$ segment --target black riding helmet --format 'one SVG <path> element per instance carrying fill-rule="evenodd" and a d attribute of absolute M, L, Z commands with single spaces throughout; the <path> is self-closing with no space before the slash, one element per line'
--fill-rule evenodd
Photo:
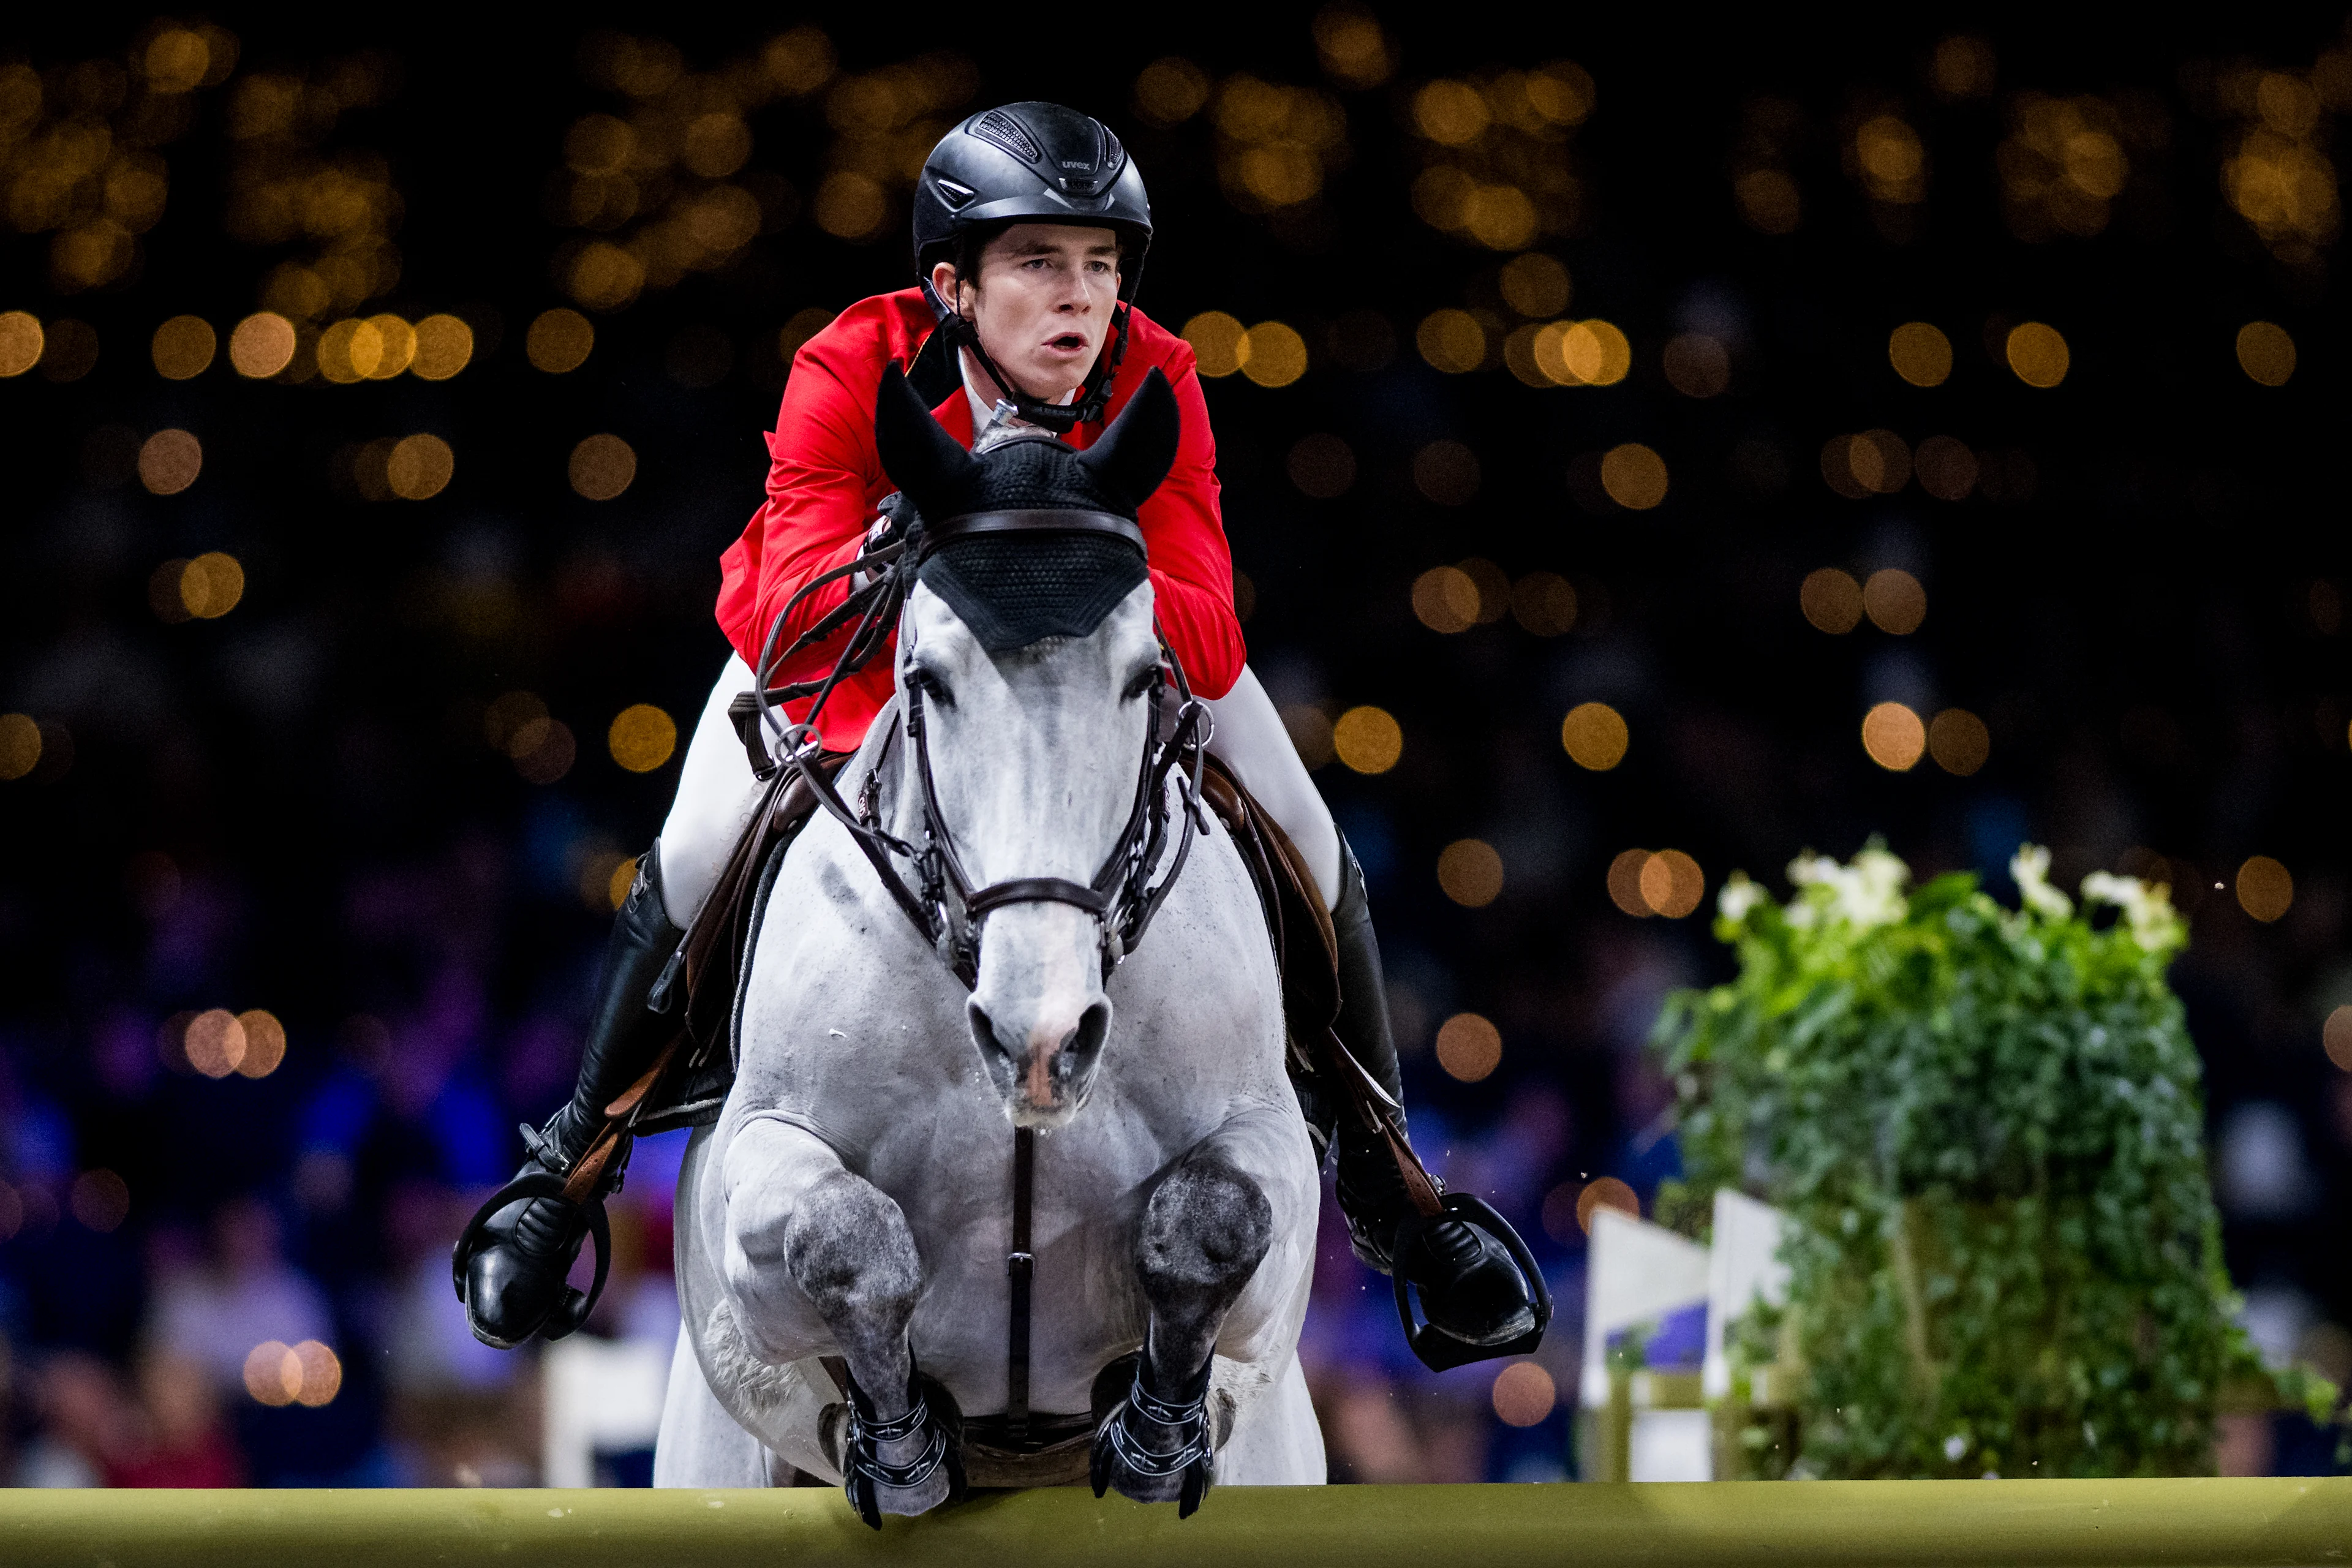
<path fill-rule="evenodd" d="M 1022 419 L 1058 433 L 1102 419 L 1111 381 L 1127 345 L 1129 312 L 1152 234 L 1149 200 L 1139 174 L 1118 138 L 1098 121 L 1061 105 L 1034 101 L 1011 104 L 975 114 L 950 130 L 928 156 L 913 198 L 913 249 L 919 279 L 950 347 L 969 347 Z M 1014 387 L 981 348 L 971 325 L 932 289 L 929 272 L 940 260 L 951 260 L 958 238 L 971 230 L 1025 221 L 1109 227 L 1122 245 L 1120 284 L 1111 344 L 1069 405 L 1040 404 Z"/>

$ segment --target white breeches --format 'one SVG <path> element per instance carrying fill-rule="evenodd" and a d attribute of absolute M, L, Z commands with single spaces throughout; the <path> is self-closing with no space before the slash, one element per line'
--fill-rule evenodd
<path fill-rule="evenodd" d="M 690 739 L 672 807 L 659 840 L 660 892 L 672 923 L 685 928 L 707 900 L 760 798 L 761 790 L 728 709 L 735 697 L 752 689 L 754 674 L 740 656 L 730 655 Z M 1338 900 L 1342 858 L 1338 833 L 1328 808 L 1292 745 L 1278 713 L 1252 670 L 1245 667 L 1230 693 L 1207 703 L 1215 723 L 1210 751 L 1232 770 L 1305 856 L 1328 904 Z"/>

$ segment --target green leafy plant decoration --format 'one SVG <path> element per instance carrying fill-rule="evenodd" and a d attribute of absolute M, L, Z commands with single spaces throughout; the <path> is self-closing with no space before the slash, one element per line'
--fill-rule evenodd
<path fill-rule="evenodd" d="M 2215 1410 L 2226 1399 L 2298 1405 L 2326 1420 L 2336 1391 L 2309 1372 L 2267 1370 L 2236 1323 L 2203 1155 L 2200 1067 L 2165 971 L 2187 937 L 2166 888 L 2099 873 L 2082 885 L 2092 919 L 2047 881 L 2048 852 L 2027 845 L 2011 863 L 2023 907 L 2011 912 L 1958 873 L 1911 889 L 1907 867 L 1874 841 L 1848 864 L 1809 855 L 1790 867 L 1795 894 L 1784 905 L 1737 873 L 1721 891 L 1716 933 L 1738 952 L 1737 980 L 1670 998 L 1654 1037 L 1675 1081 L 1686 1180 L 1660 1207 L 1696 1215 L 1717 1186 L 1734 1185 L 1781 1208 L 1795 1223 L 1782 1254 L 1792 1273 L 1785 1311 L 1751 1314 L 1735 1353 L 1793 1371 L 1794 1436 L 1771 1472 L 1844 1478 L 2210 1474 Z"/>

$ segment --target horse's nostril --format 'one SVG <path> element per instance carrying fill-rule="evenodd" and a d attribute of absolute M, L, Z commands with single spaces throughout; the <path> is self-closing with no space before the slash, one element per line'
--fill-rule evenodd
<path fill-rule="evenodd" d="M 1066 1048 L 1077 1058 L 1090 1057 L 1100 1049 L 1107 1037 L 1111 1012 L 1108 1000 L 1098 1000 L 1089 1005 L 1082 1014 L 1078 1026 L 1066 1043 Z"/>
<path fill-rule="evenodd" d="M 1013 1054 L 998 1035 L 992 1018 L 976 999 L 967 1004 L 968 1025 L 974 1039 L 984 1058 L 993 1056 L 1011 1058 Z"/>

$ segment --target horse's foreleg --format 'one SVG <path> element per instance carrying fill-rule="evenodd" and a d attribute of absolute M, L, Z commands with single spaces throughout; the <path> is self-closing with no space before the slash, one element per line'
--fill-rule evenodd
<path fill-rule="evenodd" d="M 1264 1258 L 1273 1237 L 1274 1211 L 1259 1182 L 1213 1136 L 1191 1151 L 1154 1190 L 1144 1213 L 1136 1255 L 1139 1281 L 1150 1310 L 1146 1342 L 1132 1386 L 1098 1427 L 1093 1455 L 1093 1482 L 1098 1497 L 1108 1486 L 1138 1501 L 1180 1500 L 1181 1514 L 1190 1515 L 1206 1491 L 1213 1465 L 1213 1439 L 1206 1404 L 1213 1348 L 1225 1316 Z"/>
<path fill-rule="evenodd" d="M 728 1157 L 728 1273 L 730 1286 L 758 1317 L 786 1321 L 802 1301 L 819 1317 L 848 1367 L 855 1418 L 842 1460 L 852 1501 L 877 1529 L 879 1513 L 920 1514 L 949 1498 L 961 1477 L 961 1458 L 942 1389 L 917 1380 L 908 1331 L 920 1286 L 920 1260 L 906 1217 L 892 1198 L 845 1167 L 822 1141 L 783 1122 L 754 1118 L 739 1130 Z"/>

